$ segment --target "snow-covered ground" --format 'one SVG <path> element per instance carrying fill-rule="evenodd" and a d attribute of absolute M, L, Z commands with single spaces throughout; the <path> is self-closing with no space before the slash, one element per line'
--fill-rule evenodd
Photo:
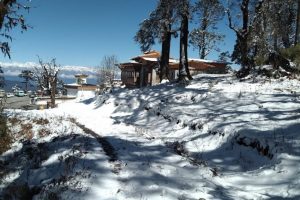
<path fill-rule="evenodd" d="M 230 75 L 204 75 L 199 75 L 186 87 L 171 83 L 135 90 L 120 89 L 94 98 L 82 101 L 75 100 L 61 104 L 56 109 L 39 111 L 6 110 L 15 140 L 11 150 L 0 156 L 0 164 L 4 172 L 0 172 L 2 196 L 16 190 L 15 185 L 27 184 L 35 199 L 45 199 L 54 196 L 63 199 L 197 199 L 300 199 L 300 82 L 296 80 L 248 80 L 241 82 Z"/>

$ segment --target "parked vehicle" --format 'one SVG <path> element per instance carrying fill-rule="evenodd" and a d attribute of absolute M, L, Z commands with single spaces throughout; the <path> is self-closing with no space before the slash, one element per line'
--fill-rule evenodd
<path fill-rule="evenodd" d="M 21 97 L 25 96 L 25 92 L 23 90 L 19 90 L 15 92 L 15 96 Z"/>
<path fill-rule="evenodd" d="M 6 95 L 6 94 L 5 90 L 2 90 L 1 88 L 0 93 L 0 98 L 4 98 Z"/>
<path fill-rule="evenodd" d="M 7 93 L 6 96 L 8 98 L 14 97 L 14 94 L 12 93 Z"/>

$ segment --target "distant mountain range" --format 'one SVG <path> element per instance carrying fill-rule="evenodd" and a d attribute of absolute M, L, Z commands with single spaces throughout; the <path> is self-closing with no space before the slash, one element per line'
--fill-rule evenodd
<path fill-rule="evenodd" d="M 22 71 L 23 70 L 32 70 L 36 66 L 40 66 L 36 63 L 30 62 L 22 63 L 14 62 L 10 63 L 6 63 L 0 62 L 0 66 L 2 69 L 4 74 L 5 82 L 5 87 L 4 85 L 5 90 L 10 91 L 13 86 L 17 85 L 22 88 L 24 88 L 26 84 L 22 83 L 23 79 L 19 78 L 18 76 Z M 88 82 L 88 83 L 92 84 L 96 84 L 96 77 L 97 67 L 93 67 L 73 66 L 63 66 L 61 67 L 60 76 L 59 74 L 60 79 L 64 81 L 64 83 L 74 83 L 75 81 L 74 75 L 77 74 L 84 74 L 89 75 Z M 32 86 L 31 90 L 34 89 L 34 83 L 33 81 Z"/>

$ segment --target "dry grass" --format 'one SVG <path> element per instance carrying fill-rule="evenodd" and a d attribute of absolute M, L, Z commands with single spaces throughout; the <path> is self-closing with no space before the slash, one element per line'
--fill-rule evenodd
<path fill-rule="evenodd" d="M 32 129 L 33 127 L 31 123 L 26 123 L 28 124 L 21 124 L 21 129 L 20 134 L 23 135 L 24 135 L 24 136 L 27 140 L 31 140 L 32 139 L 34 135 Z"/>
<path fill-rule="evenodd" d="M 8 120 L 11 124 L 13 126 L 21 122 L 17 117 L 12 117 L 14 118 L 9 118 Z"/>
<path fill-rule="evenodd" d="M 38 131 L 38 135 L 41 137 L 44 137 L 49 135 L 52 133 L 50 131 L 44 128 L 43 128 Z"/>
<path fill-rule="evenodd" d="M 39 125 L 44 125 L 49 124 L 49 120 L 47 119 L 40 118 L 32 121 L 34 122 L 32 123 L 35 123 Z"/>
<path fill-rule="evenodd" d="M 12 138 L 8 135 L 10 134 L 6 134 L 6 135 L 0 137 L 0 154 L 4 153 L 6 151 L 10 148 L 12 142 Z"/>
<path fill-rule="evenodd" d="M 0 116 L 0 154 L 1 154 L 9 149 L 12 142 L 12 140 L 9 134 L 8 133 L 7 122 L 6 117 L 2 116 Z"/>

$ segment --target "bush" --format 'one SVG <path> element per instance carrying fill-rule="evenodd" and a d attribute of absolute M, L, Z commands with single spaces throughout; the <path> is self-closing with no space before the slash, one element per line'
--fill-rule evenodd
<path fill-rule="evenodd" d="M 266 56 L 262 55 L 258 55 L 260 56 L 256 56 L 254 60 L 256 66 L 261 66 L 265 65 L 267 60 Z"/>
<path fill-rule="evenodd" d="M 300 44 L 297 45 L 289 48 L 283 49 L 281 50 L 281 54 L 285 57 L 287 58 L 296 64 L 298 69 L 300 70 Z"/>
<path fill-rule="evenodd" d="M 6 121 L 7 122 L 6 116 L 0 115 L 0 154 L 1 154 L 6 151 L 10 148 L 10 143 L 11 145 L 12 140 L 8 133 L 7 125 Z"/>

